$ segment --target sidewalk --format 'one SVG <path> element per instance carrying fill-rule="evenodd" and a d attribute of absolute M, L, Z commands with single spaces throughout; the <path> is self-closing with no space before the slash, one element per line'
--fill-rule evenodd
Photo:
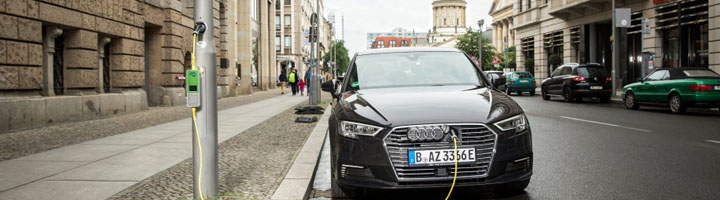
<path fill-rule="evenodd" d="M 105 199 L 131 186 L 192 156 L 192 134 L 190 130 L 190 118 L 176 121 L 61 148 L 1 162 L 0 164 L 0 199 Z M 218 114 L 218 142 L 220 143 L 250 128 L 307 99 L 288 95 L 273 98 L 221 111 Z"/>

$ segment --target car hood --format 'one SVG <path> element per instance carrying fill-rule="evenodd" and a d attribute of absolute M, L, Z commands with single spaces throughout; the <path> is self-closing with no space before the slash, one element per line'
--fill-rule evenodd
<path fill-rule="evenodd" d="M 522 109 L 509 97 L 503 93 L 483 87 L 467 86 L 437 86 L 433 87 L 410 87 L 375 89 L 368 89 L 344 95 L 342 104 L 349 112 L 349 119 L 360 119 L 359 122 L 368 121 L 385 126 L 397 126 L 419 124 L 446 123 L 489 123 L 522 113 Z"/>

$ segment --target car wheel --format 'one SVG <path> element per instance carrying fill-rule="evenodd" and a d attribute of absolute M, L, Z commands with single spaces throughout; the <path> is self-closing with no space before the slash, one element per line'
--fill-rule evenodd
<path fill-rule="evenodd" d="M 505 93 L 508 95 L 511 95 L 511 92 L 510 87 L 506 87 L 505 89 Z"/>
<path fill-rule="evenodd" d="M 573 101 L 575 97 L 573 95 L 571 90 L 567 87 L 566 86 L 563 90 L 563 95 L 565 103 L 566 102 L 573 102 Z"/>
<path fill-rule="evenodd" d="M 526 180 L 508 183 L 499 186 L 498 188 L 498 192 L 504 195 L 512 195 L 520 193 L 529 185 L 530 179 Z"/>
<path fill-rule="evenodd" d="M 682 99 L 680 95 L 676 93 L 672 93 L 669 99 L 669 103 L 670 111 L 675 114 L 680 114 L 685 112 L 687 108 L 682 101 Z"/>
<path fill-rule="evenodd" d="M 633 92 L 627 92 L 624 99 L 623 98 L 625 106 L 627 109 L 636 110 L 640 107 L 639 106 Z"/>
<path fill-rule="evenodd" d="M 517 94 L 518 96 L 522 96 L 523 92 L 521 91 L 517 91 Z"/>
<path fill-rule="evenodd" d="M 544 101 L 545 100 L 550 100 L 550 96 L 548 96 L 546 86 L 543 86 L 541 89 L 541 95 Z"/>
<path fill-rule="evenodd" d="M 532 96 L 535 96 L 535 91 L 531 91 L 528 93 Z"/>

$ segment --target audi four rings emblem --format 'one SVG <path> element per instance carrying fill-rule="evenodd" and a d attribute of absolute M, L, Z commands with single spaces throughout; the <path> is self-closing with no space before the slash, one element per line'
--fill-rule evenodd
<path fill-rule="evenodd" d="M 430 127 L 424 128 L 420 127 L 422 128 L 411 128 L 408 132 L 407 136 L 410 141 L 430 141 L 441 140 L 444 136 L 444 132 L 442 128 L 438 127 Z"/>

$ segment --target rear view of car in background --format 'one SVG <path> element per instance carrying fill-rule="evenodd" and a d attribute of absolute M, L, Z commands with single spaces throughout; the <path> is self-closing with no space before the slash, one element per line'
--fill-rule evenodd
<path fill-rule="evenodd" d="M 672 113 L 684 113 L 688 107 L 697 107 L 720 108 L 720 75 L 709 69 L 705 68 L 663 68 L 652 73 L 639 82 L 627 85 L 623 89 L 623 98 L 626 108 L 631 109 L 638 109 L 640 105 L 668 107 Z"/>
<path fill-rule="evenodd" d="M 565 102 L 571 102 L 575 101 L 580 102 L 585 98 L 592 97 L 599 98 L 601 103 L 609 103 L 612 91 L 612 78 L 601 64 L 593 63 L 585 64 L 570 63 L 561 66 L 554 70 L 550 78 L 543 80 L 541 88 L 543 100 L 549 100 L 551 95 L 559 95 L 563 97 Z"/>
<path fill-rule="evenodd" d="M 534 77 L 531 73 L 527 72 L 508 72 L 506 75 L 507 82 L 506 83 L 505 93 L 509 95 L 513 92 L 517 92 L 518 95 L 522 95 L 523 92 L 529 92 L 530 95 L 533 96 L 535 95 L 536 81 Z"/>

